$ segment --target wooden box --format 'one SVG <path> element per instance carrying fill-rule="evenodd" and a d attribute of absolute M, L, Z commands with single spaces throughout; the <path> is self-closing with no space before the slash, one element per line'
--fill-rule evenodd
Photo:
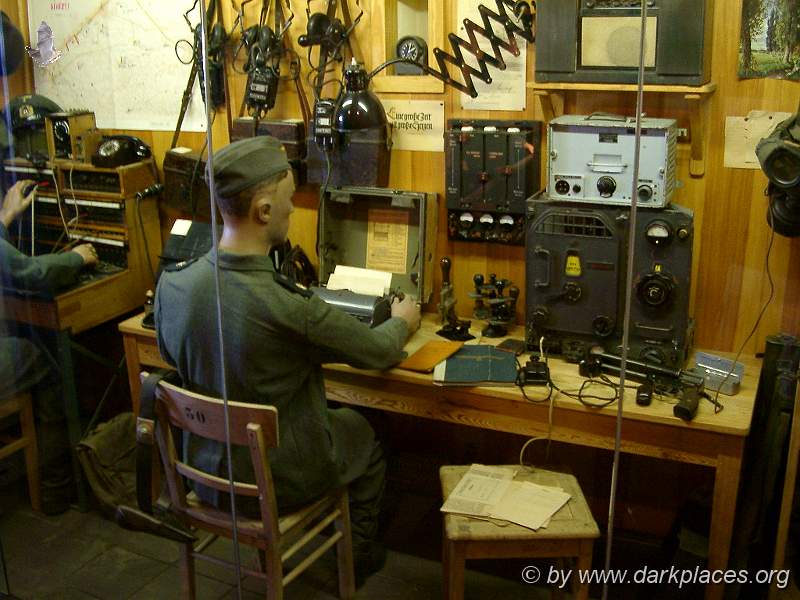
<path fill-rule="evenodd" d="M 47 141 L 48 153 L 50 160 L 69 160 L 87 162 L 91 155 L 87 156 L 79 148 L 78 138 L 90 130 L 96 130 L 95 116 L 93 112 L 87 111 L 74 111 L 70 112 L 51 113 L 45 117 L 45 132 Z"/>

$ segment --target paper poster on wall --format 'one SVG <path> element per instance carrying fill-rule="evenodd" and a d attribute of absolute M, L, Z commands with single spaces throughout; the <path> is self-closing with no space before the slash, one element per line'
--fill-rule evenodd
<path fill-rule="evenodd" d="M 724 167 L 729 168 L 760 169 L 760 164 L 755 152 L 756 146 L 761 139 L 768 136 L 778 124 L 790 117 L 792 113 L 759 111 L 752 111 L 745 117 L 726 117 L 725 136 Z"/>
<path fill-rule="evenodd" d="M 419 151 L 444 152 L 444 103 L 437 101 L 386 99 L 382 100 L 387 116 L 393 125 L 393 149 Z"/>
<path fill-rule="evenodd" d="M 526 107 L 526 70 L 527 42 L 516 34 L 515 39 L 521 54 L 516 57 L 505 50 L 501 50 L 506 66 L 506 70 L 499 70 L 489 66 L 489 72 L 492 78 L 492 83 L 488 84 L 473 78 L 478 95 L 476 99 L 461 93 L 461 107 L 466 110 L 490 110 L 523 111 Z M 460 23 L 458 35 L 464 39 L 469 39 L 463 24 L 464 19 L 468 18 L 480 26 L 485 27 L 478 8 L 482 3 L 491 8 L 495 3 L 482 0 L 458 0 L 458 22 Z M 502 39 L 508 39 L 505 30 L 499 23 L 490 20 L 493 33 Z M 481 49 L 488 54 L 493 56 L 494 52 L 487 38 L 476 36 Z M 463 56 L 468 64 L 478 69 L 479 65 L 474 57 L 465 52 Z"/>
<path fill-rule="evenodd" d="M 175 43 L 185 39 L 193 42 L 193 35 L 182 15 L 192 3 L 156 2 L 140 2 L 136 0 L 71 0 L 63 2 L 28 1 L 29 24 L 31 39 L 37 40 L 37 29 L 44 20 L 51 28 L 56 48 L 62 51 L 60 59 L 45 67 L 33 66 L 36 93 L 48 97 L 66 110 L 79 108 L 95 111 L 97 126 L 101 128 L 160 130 L 173 130 L 177 123 L 181 101 L 192 66 L 182 64 L 176 56 Z M 182 127 L 184 131 L 205 131 L 205 115 L 198 82 L 195 81 L 192 95 Z M 196 10 L 188 15 L 194 24 L 198 15 Z"/>
<path fill-rule="evenodd" d="M 366 258 L 366 268 L 396 273 L 405 273 L 408 247 L 409 227 L 409 215 L 407 211 L 378 209 L 368 209 L 368 224 Z"/>

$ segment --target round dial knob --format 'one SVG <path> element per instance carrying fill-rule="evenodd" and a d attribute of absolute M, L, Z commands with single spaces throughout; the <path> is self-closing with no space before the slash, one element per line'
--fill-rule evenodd
<path fill-rule="evenodd" d="M 640 358 L 642 361 L 650 364 L 661 365 L 667 363 L 665 353 L 661 349 L 652 347 L 643 349 L 640 353 Z"/>
<path fill-rule="evenodd" d="M 592 326 L 594 333 L 600 337 L 608 337 L 613 331 L 613 322 L 610 317 L 603 315 L 599 315 L 592 321 Z"/>
<path fill-rule="evenodd" d="M 614 193 L 616 189 L 616 183 L 614 179 L 607 176 L 603 176 L 598 179 L 597 184 L 597 189 L 601 197 L 607 198 L 611 197 Z"/>
<path fill-rule="evenodd" d="M 564 285 L 563 292 L 564 298 L 569 302 L 574 303 L 578 301 L 581 297 L 582 293 L 581 287 L 576 283 L 572 282 L 568 282 Z"/>
<path fill-rule="evenodd" d="M 548 308 L 542 305 L 535 307 L 531 314 L 531 321 L 535 324 L 539 326 L 544 325 L 548 321 L 550 312 Z"/>
<path fill-rule="evenodd" d="M 652 307 L 662 307 L 670 302 L 676 286 L 674 280 L 666 274 L 662 273 L 651 272 L 642 277 L 637 285 L 637 296 L 640 301 L 646 305 Z"/>

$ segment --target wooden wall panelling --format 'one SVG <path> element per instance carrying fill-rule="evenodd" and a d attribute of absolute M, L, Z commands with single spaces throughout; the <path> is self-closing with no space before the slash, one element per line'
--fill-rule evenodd
<path fill-rule="evenodd" d="M 705 177 L 689 177 L 689 142 L 682 139 L 679 145 L 679 179 L 682 183 L 675 200 L 695 211 L 692 307 L 697 323 L 696 346 L 731 351 L 742 342 L 753 325 L 767 291 L 767 279 L 762 267 L 770 234 L 764 220 L 766 201 L 762 194 L 766 179 L 760 171 L 723 168 L 725 116 L 744 116 L 752 109 L 795 111 L 800 95 L 800 84 L 791 81 L 763 80 L 739 81 L 737 76 L 738 46 L 741 3 L 717 0 L 714 11 L 713 60 L 712 79 L 719 87 L 709 101 Z M 511 279 L 523 289 L 516 315 L 521 323 L 524 317 L 524 251 L 520 248 L 448 241 L 446 234 L 446 210 L 444 206 L 444 153 L 393 151 L 391 187 L 437 192 L 440 201 L 437 258 L 448 254 L 453 261 L 453 277 L 460 316 L 469 318 L 473 307 L 467 293 L 471 292 L 473 274 L 493 272 Z M 765 336 L 780 329 L 797 334 L 800 321 L 800 276 L 796 267 L 800 258 L 799 244 L 776 236 L 771 264 L 776 287 L 776 296 L 747 352 L 751 353 L 762 347 Z M 461 107 L 461 93 L 445 86 L 443 93 L 400 95 L 407 98 L 439 99 L 445 103 L 445 118 L 544 119 L 534 92 L 528 89 L 526 111 L 514 112 L 465 111 Z M 636 94 L 607 92 L 565 93 L 565 112 L 576 114 L 603 111 L 634 115 Z M 298 195 L 290 235 L 293 242 L 302 244 L 314 260 L 317 191 L 312 187 Z M 382 27 L 383 0 L 362 0 L 366 14 L 354 32 L 368 70 L 376 66 L 375 30 Z M 232 48 L 226 65 L 229 106 L 218 114 L 214 127 L 215 149 L 227 143 L 227 118 L 238 116 L 247 77 L 231 68 Z M 682 97 L 646 93 L 644 109 L 649 117 L 677 117 L 682 128 L 688 126 L 688 114 Z M 307 82 L 306 50 L 298 46 L 297 39 L 306 29 L 306 3 L 302 0 L 290 0 L 295 19 L 288 33 L 288 44 L 300 54 L 304 89 L 311 105 L 314 101 Z M 276 108 L 269 112 L 268 118 L 299 118 L 300 110 L 293 82 L 281 81 Z M 151 145 L 159 166 L 171 140 L 171 132 L 130 131 Z M 440 35 L 458 31 L 456 1 L 444 1 Z M 10 15 L 18 15 L 22 23 L 27 21 L 25 1 L 2 2 Z M 179 143 L 198 151 L 202 147 L 204 135 L 184 132 Z M 10 78 L 12 95 L 33 89 L 21 73 Z M 230 30 L 237 13 L 230 3 L 221 3 L 224 26 Z M 261 3 L 249 4 L 245 25 L 257 23 Z M 440 271 L 436 269 L 433 301 L 425 309 L 434 311 L 440 285 Z M 532 81 L 535 47 L 528 45 L 528 79 Z M 312 2 L 312 11 L 325 9 L 323 1 Z M 546 172 L 546 162 L 542 156 L 543 178 Z M 236 31 L 231 45 L 239 39 Z M 352 11 L 356 2 L 349 0 Z M 27 25 L 21 28 L 27 36 Z M 244 56 L 236 64 L 241 67 Z"/>
<path fill-rule="evenodd" d="M 767 282 L 763 265 L 769 239 L 769 230 L 764 220 L 767 199 L 762 196 L 767 180 L 760 170 L 725 169 L 724 164 L 724 129 L 726 116 L 745 116 L 750 110 L 795 111 L 800 95 L 799 82 L 772 80 L 738 80 L 737 71 L 741 3 L 716 1 L 713 47 L 712 79 L 719 84 L 717 93 L 712 97 L 703 221 L 700 233 L 700 261 L 696 280 L 697 286 L 695 312 L 698 326 L 697 345 L 724 350 L 736 350 L 752 328 L 764 298 Z M 788 242 L 776 236 L 771 263 L 776 287 L 776 295 L 758 331 L 744 351 L 750 354 L 762 349 L 765 336 L 780 329 L 798 334 L 797 308 L 798 296 L 785 294 L 790 254 L 784 249 Z"/>

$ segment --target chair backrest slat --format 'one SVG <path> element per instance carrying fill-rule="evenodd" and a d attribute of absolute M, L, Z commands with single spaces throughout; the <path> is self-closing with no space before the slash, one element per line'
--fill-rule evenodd
<path fill-rule="evenodd" d="M 169 420 L 176 426 L 199 436 L 221 442 L 225 442 L 224 425 L 224 404 L 221 400 L 182 389 L 163 381 L 159 384 L 157 394 L 167 408 Z M 270 406 L 228 401 L 231 444 L 242 446 L 248 446 L 246 430 L 247 424 L 252 423 L 261 426 L 264 442 L 267 448 L 277 447 L 278 439 L 277 408 Z"/>
<path fill-rule="evenodd" d="M 175 462 L 176 471 L 181 475 L 196 482 L 224 493 L 228 493 L 230 489 L 228 480 L 223 478 L 208 474 L 192 467 L 182 462 Z M 234 491 L 238 495 L 257 497 L 259 493 L 257 484 L 251 484 L 234 481 Z"/>

